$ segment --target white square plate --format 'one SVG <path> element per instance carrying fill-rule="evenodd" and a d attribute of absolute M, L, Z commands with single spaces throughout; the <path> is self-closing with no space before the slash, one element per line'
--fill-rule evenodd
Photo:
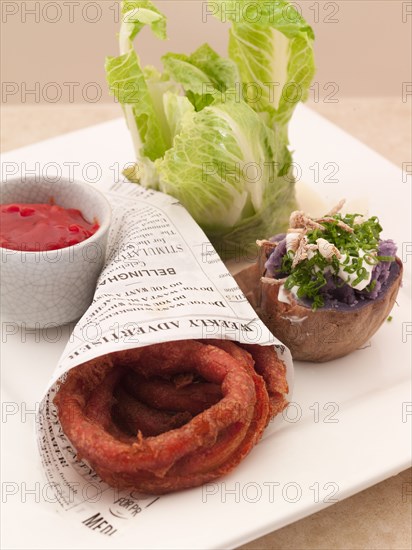
<path fill-rule="evenodd" d="M 348 209 L 365 211 L 380 218 L 385 237 L 396 240 L 405 268 L 404 284 L 392 313 L 393 319 L 381 328 L 368 347 L 336 361 L 322 364 L 295 363 L 295 385 L 292 404 L 281 421 L 267 430 L 263 440 L 234 472 L 218 483 L 162 497 L 136 517 L 124 536 L 109 537 L 57 514 L 41 471 L 34 433 L 35 409 L 69 336 L 67 327 L 35 333 L 2 322 L 2 356 L 3 546 L 9 548 L 135 548 L 191 548 L 233 548 L 313 513 L 407 468 L 411 459 L 411 342 L 412 337 L 410 272 L 412 245 L 410 241 L 411 183 L 399 169 L 355 139 L 308 109 L 300 105 L 291 124 L 291 142 L 297 169 L 299 204 L 312 214 L 319 214 L 343 197 L 348 198 Z M 131 144 L 124 121 L 120 119 L 13 151 L 3 156 L 2 179 L 33 170 L 51 178 L 54 173 L 104 185 L 121 176 L 123 166 L 134 159 Z"/>

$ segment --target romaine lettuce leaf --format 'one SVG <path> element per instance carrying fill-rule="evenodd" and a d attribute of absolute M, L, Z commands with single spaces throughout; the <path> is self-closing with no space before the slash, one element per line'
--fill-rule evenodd
<path fill-rule="evenodd" d="M 265 227 L 268 231 L 270 223 L 278 218 L 279 211 L 284 210 L 285 201 L 294 207 L 294 190 L 290 180 L 277 176 L 284 168 L 288 151 L 278 145 L 275 132 L 265 125 L 260 116 L 244 102 L 228 100 L 224 102 L 216 102 L 200 111 L 189 113 L 183 117 L 181 131 L 175 138 L 173 147 L 167 151 L 163 158 L 156 160 L 155 165 L 159 175 L 159 189 L 177 198 L 189 211 L 210 237 L 215 238 L 223 234 L 232 232 L 251 223 L 256 227 L 256 221 L 263 209 L 271 209 Z M 254 243 L 258 234 L 250 234 L 251 242 L 246 242 L 242 237 L 244 246 Z"/>
<path fill-rule="evenodd" d="M 121 103 L 135 145 L 136 165 L 127 170 L 126 177 L 145 186 L 159 189 L 176 197 L 189 211 L 217 246 L 222 256 L 229 256 L 247 250 L 257 238 L 267 237 L 286 228 L 290 211 L 295 208 L 294 186 L 287 132 L 289 120 L 298 101 L 305 99 L 314 73 L 313 46 L 313 31 L 292 5 L 283 0 L 215 0 L 210 3 L 210 11 L 222 21 L 231 23 L 229 34 L 229 58 L 222 58 L 206 43 L 190 55 L 170 53 L 163 56 L 164 73 L 160 73 L 152 67 L 142 68 L 133 47 L 133 40 L 146 24 L 157 38 L 166 39 L 166 18 L 149 0 L 134 0 L 122 2 L 123 19 L 119 35 L 120 56 L 107 58 L 106 69 L 110 90 Z"/>
<path fill-rule="evenodd" d="M 166 122 L 163 106 L 162 95 L 168 90 L 176 90 L 176 85 L 171 82 L 165 82 L 155 77 L 145 76 L 141 68 L 139 60 L 134 50 L 117 57 L 109 57 L 106 61 L 106 73 L 110 91 L 124 107 L 129 128 L 134 138 L 137 157 L 146 156 L 152 160 L 161 157 L 171 145 L 170 130 Z"/>
<path fill-rule="evenodd" d="M 243 98 L 256 112 L 269 112 L 270 119 L 279 124 L 287 124 L 297 103 L 306 100 L 315 70 L 313 51 L 314 34 L 311 28 L 293 6 L 284 0 L 251 2 L 247 0 L 214 0 L 211 4 L 213 8 L 212 13 L 222 21 L 232 21 L 232 26 L 229 32 L 229 56 L 238 66 L 243 86 Z"/>
<path fill-rule="evenodd" d="M 230 88 L 234 88 L 240 79 L 238 69 L 235 63 L 229 59 L 221 58 L 208 44 L 204 44 L 189 56 L 182 54 L 168 53 L 162 57 L 162 61 L 165 68 L 169 75 L 183 86 L 187 96 L 198 111 L 210 104 L 217 98 L 221 97 Z"/>
<path fill-rule="evenodd" d="M 122 3 L 122 13 L 123 19 L 119 38 L 121 54 L 117 57 L 107 57 L 105 66 L 107 79 L 110 91 L 123 106 L 129 129 L 132 135 L 137 158 L 146 157 L 152 161 L 162 156 L 171 145 L 171 139 L 170 130 L 166 122 L 162 98 L 163 94 L 169 90 L 177 91 L 177 85 L 164 77 L 153 68 L 147 68 L 143 71 L 138 57 L 134 50 L 132 41 L 145 25 L 149 25 L 156 36 L 162 39 L 166 39 L 166 19 L 149 0 L 135 0 Z"/>
<path fill-rule="evenodd" d="M 130 47 L 123 45 L 128 41 L 132 42 L 138 33 L 143 29 L 145 25 L 149 25 L 153 33 L 162 40 L 166 39 L 166 19 L 165 15 L 161 13 L 151 1 L 147 0 L 127 0 L 122 2 L 122 7 L 121 11 L 122 17 L 122 24 L 119 36 L 121 54 Z"/>
<path fill-rule="evenodd" d="M 187 97 L 168 91 L 163 96 L 163 107 L 168 126 L 170 131 L 171 139 L 174 139 L 175 136 L 180 133 L 182 128 L 183 118 L 187 113 L 194 113 L 194 107 Z"/>

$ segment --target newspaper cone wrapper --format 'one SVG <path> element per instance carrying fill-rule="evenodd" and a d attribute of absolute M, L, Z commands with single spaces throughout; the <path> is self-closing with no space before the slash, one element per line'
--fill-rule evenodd
<path fill-rule="evenodd" d="M 113 208 L 113 224 L 109 241 L 108 259 L 98 281 L 93 302 L 75 327 L 40 405 L 37 426 L 38 443 L 44 470 L 49 487 L 61 512 L 74 516 L 76 520 L 97 533 L 117 538 L 127 527 L 134 524 L 134 518 L 156 501 L 158 497 L 117 490 L 104 483 L 87 463 L 77 459 L 76 451 L 62 430 L 53 400 L 59 384 L 69 370 L 97 357 L 113 352 L 167 341 L 214 338 L 275 346 L 277 353 L 286 364 L 289 387 L 292 387 L 293 366 L 289 350 L 276 339 L 258 318 L 203 232 L 179 202 L 169 196 L 128 183 L 115 183 L 106 193 Z M 101 251 L 85 249 L 91 260 Z"/>

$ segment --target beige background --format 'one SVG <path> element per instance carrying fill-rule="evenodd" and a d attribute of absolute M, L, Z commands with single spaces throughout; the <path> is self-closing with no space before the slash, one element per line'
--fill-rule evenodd
<path fill-rule="evenodd" d="M 107 94 L 104 71 L 104 56 L 117 54 L 116 33 L 120 27 L 119 3 L 113 0 L 90 1 L 86 0 L 25 0 L 1 0 L 2 49 L 2 104 L 39 103 L 91 103 L 114 102 Z M 398 96 L 402 102 L 402 91 L 412 90 L 411 79 L 411 40 L 412 2 L 399 0 L 299 0 L 294 3 L 314 28 L 316 35 L 316 57 L 318 70 L 311 96 L 321 102 L 352 96 Z M 205 16 L 206 3 L 202 0 L 156 0 L 156 4 L 168 17 L 168 42 L 160 42 L 146 28 L 136 40 L 136 48 L 144 64 L 150 63 L 160 67 L 160 56 L 168 51 L 189 53 L 206 40 L 222 54 L 226 51 L 227 31 L 215 18 Z"/>

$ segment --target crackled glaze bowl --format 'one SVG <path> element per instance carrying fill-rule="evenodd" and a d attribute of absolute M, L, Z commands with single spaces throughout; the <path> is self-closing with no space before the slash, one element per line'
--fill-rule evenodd
<path fill-rule="evenodd" d="M 63 179 L 53 182 L 40 178 L 30 178 L 9 180 L 1 184 L 0 204 L 21 203 L 33 204 L 52 202 L 64 208 L 74 208 L 80 210 L 86 220 L 98 222 L 99 227 L 93 235 L 80 243 L 55 250 L 23 251 L 0 247 L 1 259 L 0 263 L 1 277 L 1 311 L 3 319 L 32 328 L 41 328 L 64 324 L 77 320 L 82 316 L 92 301 L 97 279 L 104 265 L 108 235 L 111 219 L 111 207 L 102 193 L 85 183 Z"/>

